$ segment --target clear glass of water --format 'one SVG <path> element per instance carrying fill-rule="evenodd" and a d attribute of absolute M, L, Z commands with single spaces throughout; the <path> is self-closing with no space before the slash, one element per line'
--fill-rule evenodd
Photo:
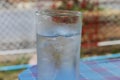
<path fill-rule="evenodd" d="M 82 24 L 81 17 L 81 13 L 76 11 L 58 10 L 43 10 L 37 12 L 37 46 L 38 64 L 38 80 L 79 80 L 79 71 L 80 53 L 81 32 Z"/>

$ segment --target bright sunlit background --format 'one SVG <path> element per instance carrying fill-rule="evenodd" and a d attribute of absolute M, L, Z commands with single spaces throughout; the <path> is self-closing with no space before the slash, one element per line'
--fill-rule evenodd
<path fill-rule="evenodd" d="M 82 58 L 87 57 L 104 55 L 119 54 L 120 52 L 120 0 L 0 0 L 0 80 L 18 80 L 18 74 L 22 71 L 28 66 L 22 66 L 18 71 L 18 66 L 15 65 L 27 64 L 36 64 L 36 54 L 35 56 L 36 51 L 35 46 L 36 40 L 36 36 L 35 27 L 36 29 L 35 22 L 35 15 L 36 7 L 40 9 L 44 8 L 64 10 L 72 10 L 79 11 L 83 12 L 83 26 L 82 30 L 81 55 Z M 12 69 L 8 67 L 12 65 L 14 65 Z M 5 71 L 4 67 L 7 67 Z"/>

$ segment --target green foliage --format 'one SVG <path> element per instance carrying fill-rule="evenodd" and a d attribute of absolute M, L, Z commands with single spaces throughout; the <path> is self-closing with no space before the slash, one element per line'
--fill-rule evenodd
<path fill-rule="evenodd" d="M 104 10 L 100 8 L 99 5 L 99 1 L 97 0 L 93 1 L 89 0 L 61 0 L 61 5 L 58 6 L 56 1 L 54 4 L 52 5 L 54 5 L 53 9 L 67 10 L 71 10 L 80 11 L 89 11 L 100 10 Z"/>

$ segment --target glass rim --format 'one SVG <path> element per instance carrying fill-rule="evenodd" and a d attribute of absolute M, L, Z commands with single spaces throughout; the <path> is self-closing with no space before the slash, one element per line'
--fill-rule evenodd
<path fill-rule="evenodd" d="M 42 14 L 42 15 L 55 16 L 81 16 L 83 14 L 79 11 L 75 11 L 65 10 L 55 10 L 49 9 L 51 10 L 45 9 L 47 10 L 42 10 L 36 11 L 37 16 L 38 15 Z"/>

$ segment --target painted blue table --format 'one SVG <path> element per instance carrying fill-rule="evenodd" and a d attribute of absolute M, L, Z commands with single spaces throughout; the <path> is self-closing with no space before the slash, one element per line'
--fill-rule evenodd
<path fill-rule="evenodd" d="M 80 61 L 80 80 L 120 80 L 120 58 L 112 58 L 119 55 L 112 55 L 110 56 L 102 56 L 101 58 L 101 56 L 97 58 L 95 57 L 85 59 Z M 29 68 L 23 72 L 19 75 L 19 80 L 37 80 L 37 66 L 32 66 L 34 67 Z"/>

